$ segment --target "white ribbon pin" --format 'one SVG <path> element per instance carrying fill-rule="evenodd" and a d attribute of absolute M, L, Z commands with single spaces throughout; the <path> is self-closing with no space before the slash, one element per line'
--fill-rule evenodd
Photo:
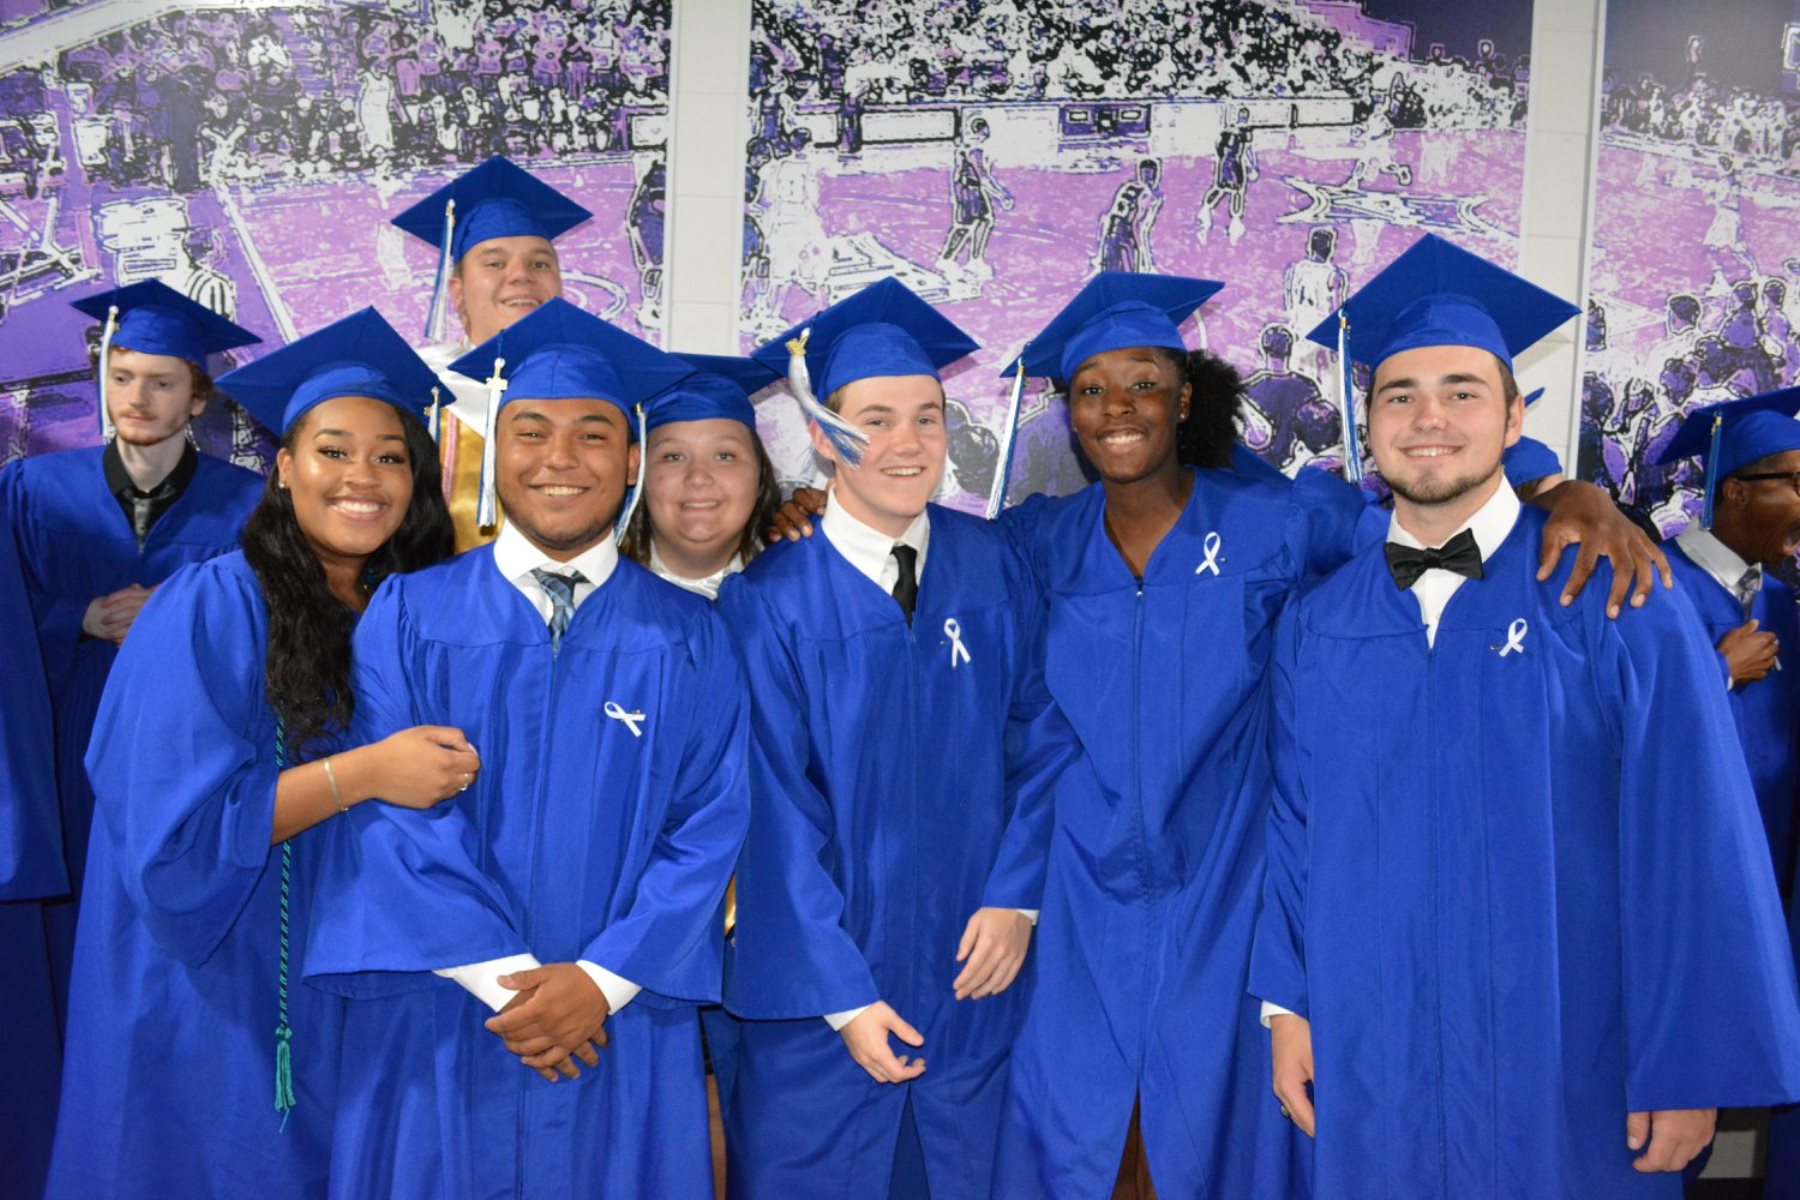
<path fill-rule="evenodd" d="M 1522 617 L 1513 621 L 1508 628 L 1506 644 L 1502 647 L 1494 647 L 1503 658 L 1512 653 L 1523 653 L 1524 647 L 1524 639 L 1529 627 L 1526 619 Z"/>
<path fill-rule="evenodd" d="M 634 737 L 642 737 L 641 723 L 646 719 L 642 711 L 627 711 L 615 702 L 610 700 L 605 702 L 603 709 L 605 715 L 609 718 L 623 722 L 631 732 Z"/>
<path fill-rule="evenodd" d="M 1203 545 L 1205 559 L 1195 570 L 1196 575 L 1210 572 L 1213 576 L 1220 576 L 1219 558 L 1222 542 L 1219 532 L 1213 531 L 1206 535 Z"/>
<path fill-rule="evenodd" d="M 961 662 L 967 663 L 972 661 L 971 656 L 961 639 L 960 632 L 960 625 L 956 618 L 952 617 L 946 619 L 943 626 L 944 633 L 951 639 L 951 665 L 953 670 L 958 666 L 959 657 Z"/>

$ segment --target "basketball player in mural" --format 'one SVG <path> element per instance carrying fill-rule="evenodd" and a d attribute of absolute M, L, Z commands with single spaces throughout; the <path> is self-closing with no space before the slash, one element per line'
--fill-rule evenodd
<path fill-rule="evenodd" d="M 1199 242 L 1205 246 L 1214 222 L 1214 210 L 1221 201 L 1226 201 L 1230 220 L 1228 231 L 1229 242 L 1234 246 L 1245 232 L 1243 220 L 1249 184 L 1257 178 L 1259 170 L 1254 151 L 1250 109 L 1240 105 L 1233 114 L 1232 123 L 1221 130 L 1215 148 L 1214 181 L 1202 198 L 1197 219 Z"/>
<path fill-rule="evenodd" d="M 763 292 L 764 308 L 757 319 L 780 326 L 783 304 L 789 289 L 796 284 L 816 300 L 825 301 L 824 289 L 831 262 L 830 241 L 822 224 L 818 177 L 808 153 L 812 138 L 809 129 L 796 126 L 785 135 L 786 152 L 782 154 L 779 143 L 771 143 L 777 151 L 760 175 L 758 198 L 767 256 L 770 264 L 770 286 Z"/>
<path fill-rule="evenodd" d="M 1348 274 L 1334 260 L 1337 241 L 1336 229 L 1321 225 L 1309 231 L 1304 259 L 1289 265 L 1283 273 L 1283 305 L 1289 317 L 1289 328 L 1305 331 L 1312 329 L 1343 302 L 1348 293 Z M 1303 341 L 1294 361 L 1294 369 L 1317 380 L 1326 378 L 1330 370 L 1331 353 L 1309 341 Z"/>
<path fill-rule="evenodd" d="M 1009 212 L 1014 206 L 1014 197 L 998 180 L 987 163 L 982 145 L 991 133 L 985 118 L 977 117 L 971 120 L 956 149 L 950 184 L 952 204 L 952 224 L 937 263 L 938 270 L 948 278 L 959 272 L 978 282 L 991 278 L 993 270 L 986 260 L 987 245 L 995 224 L 994 205 Z M 958 257 L 967 249 L 966 265 L 958 265 Z"/>
<path fill-rule="evenodd" d="M 661 324 L 664 231 L 665 227 L 667 178 L 666 157 L 658 151 L 651 156 L 650 164 L 639 179 L 628 206 L 627 223 L 633 260 L 640 274 L 642 301 L 638 314 L 639 324 L 648 329 L 659 328 Z"/>
<path fill-rule="evenodd" d="M 1103 219 L 1100 244 L 1092 261 L 1093 271 L 1151 272 L 1155 270 L 1151 250 L 1151 238 L 1155 222 L 1164 200 L 1161 184 L 1161 162 L 1153 156 L 1139 161 L 1135 176 L 1119 186 Z"/>
<path fill-rule="evenodd" d="M 1289 327 L 1273 323 L 1264 328 L 1259 341 L 1263 365 L 1244 381 L 1248 408 L 1253 409 L 1270 430 L 1266 444 L 1257 444 L 1249 438 L 1249 422 L 1246 427 L 1246 443 L 1289 474 L 1342 441 L 1341 415 L 1313 380 L 1289 369 L 1294 336 Z"/>
<path fill-rule="evenodd" d="M 1722 293 L 1730 289 L 1730 281 L 1756 274 L 1756 263 L 1741 241 L 1741 201 L 1742 183 L 1738 163 L 1732 154 L 1721 154 L 1718 158 L 1718 172 L 1714 179 L 1702 185 L 1702 190 L 1708 202 L 1714 206 L 1714 216 L 1702 240 L 1713 268 L 1712 291 Z"/>

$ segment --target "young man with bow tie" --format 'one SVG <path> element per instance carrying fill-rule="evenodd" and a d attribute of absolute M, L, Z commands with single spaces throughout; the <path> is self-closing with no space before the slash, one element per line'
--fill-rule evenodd
<path fill-rule="evenodd" d="M 1500 456 L 1523 428 L 1511 359 L 1576 313 L 1573 307 L 1441 240 L 1427 237 L 1345 304 L 1348 354 L 1375 370 L 1367 403 L 1369 446 L 1395 501 L 1389 533 L 1299 600 L 1284 617 L 1275 663 L 1275 793 L 1269 828 L 1267 888 L 1249 982 L 1271 1022 L 1274 1092 L 1314 1143 L 1315 1191 L 1335 1197 L 1680 1197 L 1683 1169 L 1710 1143 L 1717 1107 L 1788 1103 L 1800 1096 L 1800 1002 L 1766 847 L 1712 651 L 1679 594 L 1610 622 L 1600 596 L 1559 603 L 1561 577 L 1535 578 L 1544 519 L 1506 487 Z M 1313 336 L 1338 339 L 1337 314 Z"/>

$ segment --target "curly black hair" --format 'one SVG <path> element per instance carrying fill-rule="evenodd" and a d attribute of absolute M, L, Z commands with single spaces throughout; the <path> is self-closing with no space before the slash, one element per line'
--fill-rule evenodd
<path fill-rule="evenodd" d="M 1185 355 L 1171 350 L 1163 350 L 1176 367 L 1179 381 L 1192 386 L 1190 416 L 1177 429 L 1177 455 L 1181 465 L 1205 468 L 1230 468 L 1233 463 L 1233 445 L 1237 441 L 1240 410 L 1246 395 L 1244 381 L 1236 368 L 1223 358 L 1205 350 L 1190 350 Z"/>
<path fill-rule="evenodd" d="M 283 724 L 291 761 L 305 760 L 309 750 L 327 730 L 348 728 L 355 707 L 350 684 L 351 636 L 358 614 L 330 592 L 324 570 L 297 521 L 290 492 L 278 486 L 278 473 L 270 471 L 260 503 L 247 520 L 241 540 L 246 559 L 258 578 L 269 614 L 264 684 L 270 705 Z M 424 425 L 410 413 L 400 412 L 413 485 L 411 501 L 398 529 L 365 565 L 365 584 L 371 588 L 392 573 L 413 571 L 448 558 L 454 550 L 454 529 L 442 491 L 437 447 Z M 303 417 L 288 430 L 281 445 L 292 454 L 309 420 Z"/>
<path fill-rule="evenodd" d="M 749 519 L 740 534 L 736 549 L 737 558 L 746 566 L 764 549 L 763 532 L 769 528 L 783 500 L 775 470 L 758 434 L 752 431 L 752 438 L 758 469 L 757 497 Z M 652 533 L 648 502 L 640 502 L 633 513 L 619 547 L 621 555 L 649 567 Z"/>

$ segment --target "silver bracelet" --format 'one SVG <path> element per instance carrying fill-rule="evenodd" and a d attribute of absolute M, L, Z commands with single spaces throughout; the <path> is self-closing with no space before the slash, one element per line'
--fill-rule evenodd
<path fill-rule="evenodd" d="M 331 763 L 330 756 L 321 761 L 330 786 L 333 797 L 337 804 L 340 813 L 347 813 L 348 809 L 341 795 Z"/>

